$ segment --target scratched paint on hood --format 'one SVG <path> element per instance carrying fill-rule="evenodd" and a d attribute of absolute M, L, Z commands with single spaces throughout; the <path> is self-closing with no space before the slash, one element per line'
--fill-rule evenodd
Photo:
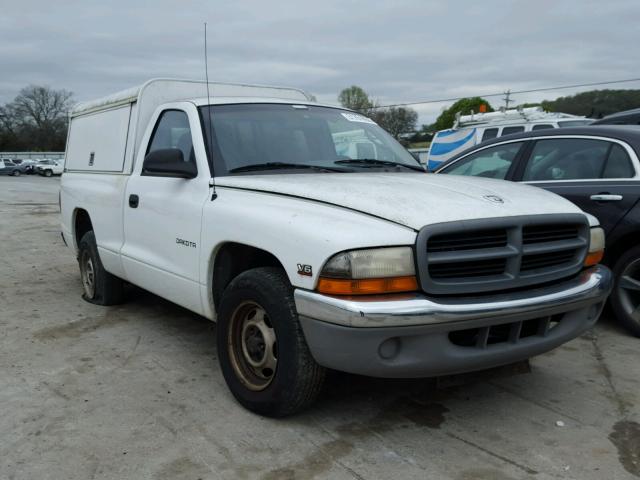
<path fill-rule="evenodd" d="M 216 178 L 216 185 L 250 189 L 269 193 L 289 195 L 341 206 L 386 219 L 417 230 L 428 224 L 482 218 L 558 213 L 574 213 L 582 211 L 572 203 L 557 195 L 538 188 L 510 182 L 485 178 L 415 173 L 324 173 L 320 174 L 287 174 L 230 176 Z M 504 202 L 491 201 L 490 196 L 499 197 Z"/>

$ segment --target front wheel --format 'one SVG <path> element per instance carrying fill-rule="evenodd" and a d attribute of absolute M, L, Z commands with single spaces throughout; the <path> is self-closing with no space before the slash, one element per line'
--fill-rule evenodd
<path fill-rule="evenodd" d="M 47 169 L 46 171 L 45 169 L 44 175 L 47 177 L 51 177 L 53 174 L 52 170 Z"/>
<path fill-rule="evenodd" d="M 307 346 L 297 314 L 293 297 L 293 290 L 285 274 L 280 268 L 262 267 L 246 271 L 234 279 L 224 292 L 220 305 L 217 328 L 218 357 L 225 380 L 235 398 L 247 409 L 266 416 L 281 417 L 293 414 L 309 406 L 321 390 L 325 375 L 325 369 L 316 363 Z"/>
<path fill-rule="evenodd" d="M 618 320 L 631 332 L 635 335 L 640 337 L 640 246 L 635 246 L 623 254 L 616 262 L 613 269 L 615 282 L 613 291 L 611 295 L 611 304 Z"/>
<path fill-rule="evenodd" d="M 20 170 L 16 170 L 18 169 L 14 170 L 13 175 L 14 176 L 20 176 L 21 174 Z"/>

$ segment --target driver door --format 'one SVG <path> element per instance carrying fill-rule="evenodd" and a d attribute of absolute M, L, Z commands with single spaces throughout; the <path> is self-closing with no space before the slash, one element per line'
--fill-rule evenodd
<path fill-rule="evenodd" d="M 198 313 L 202 313 L 199 283 L 199 267 L 202 209 L 209 196 L 209 181 L 211 177 L 206 158 L 197 110 L 192 106 L 179 104 L 156 113 L 153 129 L 145 135 L 136 162 L 134 170 L 127 184 L 124 206 L 124 243 L 121 251 L 123 264 L 128 279 L 133 283 Z M 145 158 L 151 151 L 168 148 L 180 149 L 185 162 L 194 162 L 197 168 L 197 177 L 190 179 L 180 178 L 167 174 L 160 175 L 145 173 L 144 166 Z"/>

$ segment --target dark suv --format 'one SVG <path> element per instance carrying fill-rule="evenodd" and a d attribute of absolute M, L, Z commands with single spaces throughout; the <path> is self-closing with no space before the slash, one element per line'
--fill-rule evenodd
<path fill-rule="evenodd" d="M 572 201 L 582 209 L 598 218 L 607 235 L 604 263 L 614 269 L 615 285 L 610 300 L 617 317 L 634 335 L 640 335 L 640 128 L 631 126 L 589 126 L 576 128 L 536 131 L 508 136 L 482 143 L 457 155 L 438 168 L 436 173 L 477 176 L 523 182 L 552 191 Z"/>

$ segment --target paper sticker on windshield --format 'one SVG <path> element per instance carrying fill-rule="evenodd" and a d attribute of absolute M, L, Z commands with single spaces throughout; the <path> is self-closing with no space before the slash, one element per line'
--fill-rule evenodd
<path fill-rule="evenodd" d="M 355 113 L 349 113 L 341 112 L 342 116 L 348 120 L 352 122 L 356 122 L 374 124 L 376 123 L 372 120 L 362 115 Z"/>

